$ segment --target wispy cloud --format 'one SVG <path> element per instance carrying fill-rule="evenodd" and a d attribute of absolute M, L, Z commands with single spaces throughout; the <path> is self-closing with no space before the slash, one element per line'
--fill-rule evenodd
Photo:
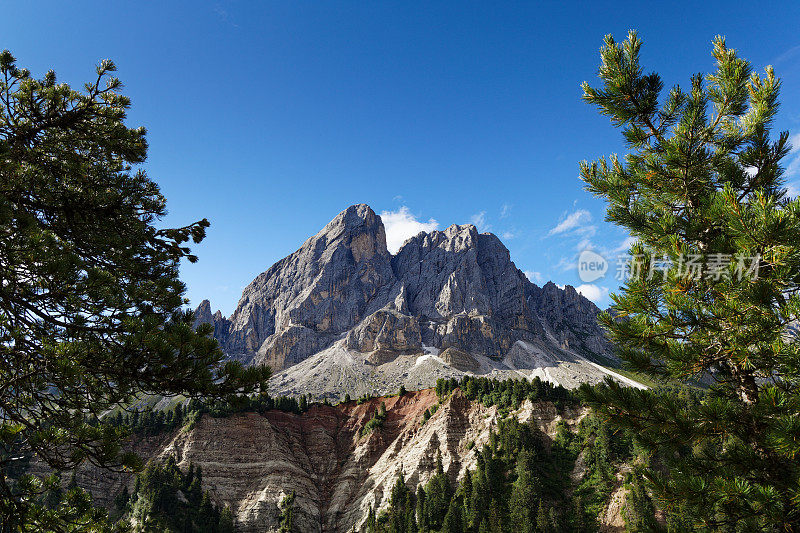
<path fill-rule="evenodd" d="M 577 256 L 570 257 L 566 257 L 562 256 L 557 264 L 553 265 L 553 268 L 557 269 L 563 272 L 571 270 L 577 270 Z"/>
<path fill-rule="evenodd" d="M 426 222 L 418 220 L 416 216 L 410 212 L 407 206 L 402 206 L 394 211 L 382 211 L 380 215 L 385 227 L 387 243 L 387 247 L 390 253 L 395 254 L 406 240 L 422 232 L 429 232 L 438 229 L 439 225 L 435 219 L 431 218 Z"/>
<path fill-rule="evenodd" d="M 503 204 L 501 208 L 500 216 L 501 220 L 502 218 L 506 218 L 510 213 L 512 206 L 508 204 Z"/>
<path fill-rule="evenodd" d="M 544 281 L 544 277 L 541 272 L 533 271 L 524 271 L 525 276 L 532 282 L 539 284 L 542 284 Z"/>
<path fill-rule="evenodd" d="M 470 220 L 473 225 L 475 225 L 479 232 L 485 232 L 491 230 L 491 225 L 487 223 L 486 218 L 486 211 L 481 211 L 471 216 Z"/>
<path fill-rule="evenodd" d="M 234 22 L 230 14 L 223 6 L 219 4 L 215 4 L 212 9 L 221 21 L 235 28 L 239 28 L 239 25 Z"/>
<path fill-rule="evenodd" d="M 510 240 L 514 238 L 515 238 L 516 234 L 512 231 L 504 231 L 500 237 L 504 240 Z"/>
<path fill-rule="evenodd" d="M 627 253 L 630 248 L 637 240 L 633 237 L 629 236 L 620 242 L 616 248 L 612 251 L 611 255 L 616 255 L 620 254 Z"/>
<path fill-rule="evenodd" d="M 772 61 L 773 66 L 789 61 L 791 61 L 797 58 L 800 58 L 800 45 L 796 45 L 788 49 Z"/>
<path fill-rule="evenodd" d="M 792 147 L 787 157 L 788 163 L 785 168 L 784 177 L 787 181 L 787 193 L 791 198 L 800 195 L 800 132 L 790 135 L 789 142 Z"/>
<path fill-rule="evenodd" d="M 578 232 L 584 235 L 589 234 L 593 235 L 596 231 L 596 227 L 591 224 L 592 220 L 592 216 L 590 212 L 584 209 L 579 209 L 562 217 L 561 221 L 546 234 L 550 236 L 574 232 Z"/>

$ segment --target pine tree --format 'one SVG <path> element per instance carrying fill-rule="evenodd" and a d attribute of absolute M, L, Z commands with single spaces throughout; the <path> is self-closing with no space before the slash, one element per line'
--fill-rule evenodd
<path fill-rule="evenodd" d="M 200 243 L 209 224 L 205 219 L 179 228 L 163 227 L 167 201 L 140 165 L 147 159 L 146 130 L 125 125 L 130 99 L 122 94 L 112 61 L 101 61 L 92 80 L 79 91 L 57 81 L 53 70 L 36 80 L 7 50 L 0 53 L 0 235 L 0 362 L 0 383 L 7 385 L 0 388 L 0 442 L 13 448 L 21 443 L 46 469 L 66 471 L 84 463 L 140 468 L 141 460 L 120 448 L 125 433 L 112 425 L 97 423 L 99 415 L 125 405 L 139 393 L 219 397 L 265 387 L 270 372 L 264 367 L 245 368 L 224 358 L 208 324 L 194 331 L 192 314 L 183 311 L 185 287 L 178 277 L 182 260 L 197 261 L 186 243 Z M 17 460 L 4 454 L 0 464 L 0 525 L 7 530 L 47 530 L 71 528 L 73 524 L 99 525 L 94 512 L 80 518 L 69 502 L 45 513 L 36 497 L 44 479 L 31 473 L 25 483 L 13 483 L 8 472 Z"/>
<path fill-rule="evenodd" d="M 629 367 L 661 380 L 684 381 L 701 378 L 712 382 L 704 399 L 692 403 L 673 394 L 641 391 L 610 382 L 603 388 L 582 390 L 589 401 L 618 424 L 633 429 L 642 444 L 664 463 L 662 469 L 650 468 L 644 473 L 657 497 L 691 513 L 698 528 L 740 530 L 789 530 L 800 527 L 800 438 L 800 346 L 787 335 L 800 310 L 800 200 L 787 198 L 780 163 L 790 149 L 785 131 L 773 143 L 769 137 L 771 123 L 777 112 L 780 83 L 770 66 L 762 78 L 719 37 L 712 44 L 717 70 L 708 76 L 694 75 L 688 92 L 674 86 L 662 100 L 662 81 L 657 74 L 643 74 L 639 60 L 641 41 L 633 31 L 621 46 L 608 35 L 601 51 L 600 89 L 583 84 L 585 101 L 595 105 L 619 127 L 630 151 L 626 157 L 581 164 L 581 175 L 591 192 L 608 201 L 607 219 L 626 228 L 636 240 L 630 251 L 630 272 L 621 294 L 613 296 L 615 311 L 599 318 Z"/>
<path fill-rule="evenodd" d="M 513 485 L 509 505 L 511 529 L 516 532 L 535 532 L 535 523 L 534 510 L 537 497 L 535 486 L 535 478 L 532 472 L 531 457 L 530 452 L 523 451 L 518 455 L 516 471 L 517 477 Z"/>
<path fill-rule="evenodd" d="M 460 499 L 454 498 L 450 503 L 446 514 L 443 521 L 441 532 L 444 533 L 462 533 L 464 528 L 462 521 L 463 514 L 463 510 Z"/>
<path fill-rule="evenodd" d="M 449 481 L 443 469 L 441 453 L 437 453 L 436 471 L 427 484 L 425 488 L 426 498 L 426 509 L 427 515 L 425 521 L 428 528 L 436 530 L 440 529 L 445 516 L 448 510 L 452 496 L 452 490 L 450 486 Z"/>
<path fill-rule="evenodd" d="M 414 515 L 416 511 L 413 501 L 413 494 L 405 483 L 405 479 L 402 471 L 401 471 L 392 489 L 390 498 L 389 515 L 389 529 L 390 533 L 409 533 L 413 530 L 416 530 L 416 523 L 414 519 Z"/>
<path fill-rule="evenodd" d="M 234 526 L 233 515 L 231 509 L 227 506 L 225 506 L 220 513 L 219 523 L 219 527 L 218 529 L 219 533 L 232 533 L 235 531 Z"/>
<path fill-rule="evenodd" d="M 550 528 L 548 516 L 545 509 L 544 502 L 540 499 L 536 519 L 536 531 L 540 533 L 548 533 Z"/>
<path fill-rule="evenodd" d="M 632 532 L 647 531 L 655 531 L 659 528 L 655 518 L 655 508 L 651 499 L 647 492 L 644 482 L 640 473 L 635 471 L 633 474 L 628 493 L 624 510 L 624 514 L 626 527 L 626 531 Z"/>
<path fill-rule="evenodd" d="M 420 532 L 421 531 L 427 531 L 429 527 L 427 520 L 426 498 L 426 494 L 423 487 L 421 485 L 417 487 L 416 506 L 416 517 Z"/>
<path fill-rule="evenodd" d="M 471 520 L 472 516 L 473 500 L 473 494 L 472 471 L 467 470 L 459 488 L 462 497 L 464 518 L 463 521 L 465 528 L 470 527 L 472 524 Z"/>
<path fill-rule="evenodd" d="M 376 533 L 377 529 L 377 523 L 374 506 L 370 506 L 366 523 L 365 528 L 367 533 Z"/>
<path fill-rule="evenodd" d="M 294 511 L 295 491 L 293 490 L 282 499 L 279 507 L 280 511 L 279 524 L 279 529 L 280 533 L 293 533 L 294 529 Z"/>
<path fill-rule="evenodd" d="M 470 522 L 473 526 L 478 525 L 485 519 L 488 512 L 490 496 L 487 489 L 482 461 L 479 459 L 475 476 L 473 476 L 473 489 L 469 512 Z"/>

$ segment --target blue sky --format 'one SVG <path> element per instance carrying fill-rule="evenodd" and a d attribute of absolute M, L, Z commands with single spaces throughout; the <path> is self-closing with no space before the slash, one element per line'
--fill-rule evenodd
<path fill-rule="evenodd" d="M 773 2 L 767 7 L 708 1 L 684 8 L 665 2 L 564 3 L 432 2 L 230 2 L 6 2 L 0 24 L 1 48 L 7 48 L 37 76 L 52 67 L 62 80 L 77 86 L 90 79 L 100 58 L 113 58 L 133 103 L 128 123 L 147 127 L 151 150 L 145 168 L 167 197 L 170 213 L 164 223 L 179 226 L 206 216 L 212 223 L 208 237 L 196 250 L 201 262 L 181 269 L 193 305 L 207 297 L 227 315 L 233 310 L 243 288 L 253 277 L 293 250 L 348 205 L 366 202 L 385 217 L 392 243 L 414 230 L 471 222 L 502 237 L 517 265 L 535 280 L 581 286 L 573 265 L 583 246 L 611 252 L 623 245 L 627 234 L 604 222 L 604 204 L 585 192 L 577 176 L 578 161 L 623 151 L 618 131 L 581 100 L 580 82 L 594 81 L 602 37 L 609 32 L 622 39 L 630 27 L 638 29 L 644 40 L 644 67 L 660 72 L 667 85 L 686 84 L 691 73 L 711 71 L 710 41 L 719 33 L 758 69 L 772 63 L 783 80 L 782 110 L 774 126 L 800 138 L 800 2 Z M 616 288 L 613 271 L 606 278 L 580 289 L 603 306 L 608 303 L 607 291 Z M 789 181 L 800 181 L 800 150 L 789 159 Z"/>

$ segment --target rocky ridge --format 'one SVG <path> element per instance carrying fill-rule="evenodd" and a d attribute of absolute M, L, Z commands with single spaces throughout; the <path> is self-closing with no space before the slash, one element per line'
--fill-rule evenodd
<path fill-rule="evenodd" d="M 542 287 L 530 282 L 512 261 L 508 250 L 493 233 L 479 233 L 474 225 L 452 225 L 442 231 L 423 232 L 407 240 L 395 256 L 388 253 L 383 222 L 367 205 L 361 204 L 348 207 L 292 254 L 276 263 L 247 286 L 231 318 L 212 313 L 209 301 L 203 301 L 195 312 L 196 323 L 212 323 L 215 336 L 228 356 L 249 363 L 265 363 L 281 374 L 278 394 L 302 389 L 308 377 L 300 372 L 300 365 L 320 355 L 330 359 L 316 366 L 334 374 L 367 375 L 367 382 L 383 380 L 387 364 L 397 363 L 400 382 L 432 352 L 446 351 L 447 356 L 434 361 L 448 367 L 422 377 L 419 386 L 431 386 L 441 374 L 486 373 L 532 376 L 537 367 L 542 378 L 558 382 L 552 373 L 531 364 L 547 360 L 555 372 L 563 362 L 573 366 L 561 379 L 565 386 L 602 379 L 606 373 L 591 366 L 614 358 L 595 318 L 599 309 L 570 286 L 561 289 L 550 281 Z M 317 396 L 337 396 L 343 389 L 322 385 L 305 390 Z M 378 386 L 369 392 L 388 392 Z"/>

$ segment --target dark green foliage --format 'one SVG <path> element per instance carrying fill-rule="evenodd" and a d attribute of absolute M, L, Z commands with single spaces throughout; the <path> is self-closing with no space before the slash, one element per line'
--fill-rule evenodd
<path fill-rule="evenodd" d="M 297 530 L 294 525 L 294 511 L 295 491 L 292 491 L 284 497 L 280 504 L 280 510 L 279 529 L 280 533 L 293 533 Z"/>
<path fill-rule="evenodd" d="M 600 318 L 624 361 L 633 369 L 663 382 L 703 378 L 713 382 L 706 396 L 695 403 L 677 395 L 641 391 L 609 382 L 606 387 L 584 390 L 586 399 L 621 427 L 631 428 L 650 457 L 642 475 L 662 507 L 681 514 L 676 523 L 692 522 L 690 529 L 719 531 L 798 530 L 800 526 L 800 345 L 787 334 L 800 316 L 800 200 L 786 197 L 781 162 L 790 149 L 787 132 L 770 141 L 770 126 L 777 112 L 780 83 L 770 66 L 762 78 L 719 37 L 712 44 L 717 70 L 708 76 L 694 75 L 687 92 L 675 86 L 662 96 L 663 83 L 657 74 L 644 74 L 638 59 L 642 42 L 633 31 L 621 46 L 608 36 L 601 51 L 600 89 L 583 84 L 584 98 L 619 127 L 630 152 L 626 157 L 581 164 L 581 175 L 590 191 L 608 201 L 607 219 L 625 228 L 637 241 L 631 249 L 631 274 L 620 295 L 614 295 L 614 314 L 604 313 Z"/>
<path fill-rule="evenodd" d="M 233 531 L 232 513 L 226 508 L 221 509 L 212 503 L 207 492 L 201 491 L 201 472 L 192 467 L 186 474 L 177 467 L 173 458 L 169 457 L 163 464 L 149 463 L 137 478 L 135 492 L 131 495 L 129 505 L 131 518 L 136 525 L 136 531 L 159 533 L 166 531 L 176 532 L 187 531 L 199 533 L 228 533 Z"/>
<path fill-rule="evenodd" d="M 624 511 L 626 524 L 626 531 L 633 533 L 643 531 L 656 531 L 660 528 L 655 519 L 655 508 L 648 492 L 641 472 L 634 471 L 629 477 L 628 483 L 626 483 L 628 494 Z"/>
<path fill-rule="evenodd" d="M 509 503 L 510 513 L 510 523 L 512 530 L 522 533 L 529 533 L 534 531 L 534 510 L 538 500 L 538 489 L 534 472 L 533 455 L 527 450 L 522 450 L 517 458 L 516 471 L 516 479 L 512 485 L 511 498 Z"/>
<path fill-rule="evenodd" d="M 500 532 L 508 531 L 537 532 L 537 509 L 542 506 L 547 529 L 542 531 L 572 531 L 574 526 L 583 522 L 574 518 L 574 507 L 570 495 L 569 476 L 582 443 L 564 436 L 551 442 L 534 424 L 522 424 L 512 417 L 499 422 L 498 428 L 478 455 L 476 470 L 467 473 L 454 490 L 443 467 L 441 456 L 437 456 L 435 473 L 425 485 L 417 487 L 415 515 L 419 531 Z M 389 531 L 386 516 L 394 516 L 393 504 L 378 522 L 377 531 Z"/>
<path fill-rule="evenodd" d="M 401 472 L 392 490 L 390 501 L 390 508 L 385 519 L 390 533 L 415 533 L 417 529 L 415 513 L 415 497 L 413 492 L 409 489 Z"/>
<path fill-rule="evenodd" d="M 169 411 L 149 409 L 143 410 L 135 409 L 123 415 L 123 411 L 104 419 L 104 423 L 119 428 L 123 428 L 137 435 L 153 435 L 183 427 L 192 428 L 202 415 L 207 414 L 216 418 L 225 417 L 240 413 L 251 412 L 263 414 L 272 409 L 297 414 L 301 414 L 309 408 L 308 399 L 282 396 L 273 398 L 266 392 L 249 396 L 245 395 L 214 400 L 192 399 L 183 405 L 179 404 Z"/>
<path fill-rule="evenodd" d="M 550 527 L 548 516 L 545 510 L 544 502 L 540 500 L 536 517 L 536 531 L 543 533 L 549 531 Z"/>
<path fill-rule="evenodd" d="M 385 421 L 387 416 L 386 411 L 386 407 L 385 402 L 381 402 L 380 408 L 375 410 L 373 416 L 365 425 L 360 431 L 360 435 L 365 435 L 369 433 L 382 427 Z"/>
<path fill-rule="evenodd" d="M 496 405 L 502 410 L 517 409 L 526 398 L 532 401 L 551 401 L 558 407 L 578 404 L 578 399 L 572 392 L 561 386 L 555 386 L 548 382 L 542 381 L 537 377 L 530 381 L 521 379 L 496 380 L 484 377 L 464 376 L 459 380 L 438 378 L 436 385 L 436 392 L 441 401 L 458 387 L 467 399 L 477 401 L 487 406 Z"/>
<path fill-rule="evenodd" d="M 130 102 L 121 92 L 112 61 L 100 62 L 95 78 L 80 92 L 58 81 L 52 70 L 39 80 L 17 66 L 10 52 L 0 52 L 0 241 L 0 400 L 3 416 L 0 425 L 0 527 L 7 529 L 58 530 L 59 512 L 76 531 L 90 526 L 94 517 L 77 517 L 86 499 L 69 490 L 65 507 L 38 508 L 39 496 L 48 490 L 49 482 L 29 475 L 14 479 L 19 446 L 55 470 L 68 470 L 88 460 L 99 465 L 141 466 L 137 458 L 120 450 L 124 432 L 110 425 L 95 423 L 101 414 L 141 393 L 214 397 L 219 398 L 235 392 L 248 392 L 265 385 L 270 370 L 260 367 L 244 368 L 241 364 L 225 360 L 207 325 L 194 332 L 191 313 L 183 312 L 185 287 L 177 276 L 181 260 L 197 261 L 186 243 L 200 243 L 209 224 L 205 219 L 180 228 L 163 227 L 160 221 L 166 213 L 166 200 L 143 170 L 133 168 L 146 160 L 145 128 L 129 128 L 124 122 Z"/>

